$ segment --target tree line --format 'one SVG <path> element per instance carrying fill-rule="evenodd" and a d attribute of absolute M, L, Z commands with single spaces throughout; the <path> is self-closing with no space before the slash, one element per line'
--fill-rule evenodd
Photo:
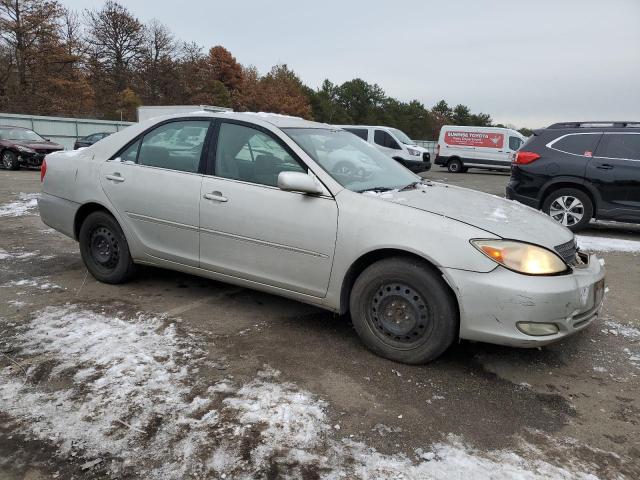
<path fill-rule="evenodd" d="M 286 64 L 275 65 L 263 75 L 253 66 L 242 65 L 223 45 L 205 51 L 200 45 L 179 41 L 167 26 L 154 19 L 144 24 L 123 5 L 113 0 L 107 0 L 101 8 L 79 12 L 67 9 L 58 0 L 0 0 L 0 111 L 28 114 L 134 120 L 138 105 L 204 104 L 230 107 L 237 111 L 263 111 L 287 114 L 334 124 L 377 124 L 397 127 L 416 139 L 435 139 L 444 124 L 489 126 L 493 123 L 489 114 L 472 112 L 466 105 L 449 106 L 443 99 L 430 109 L 418 101 L 403 102 L 387 95 L 380 86 L 357 78 L 337 85 L 326 79 L 318 89 L 309 88 Z"/>

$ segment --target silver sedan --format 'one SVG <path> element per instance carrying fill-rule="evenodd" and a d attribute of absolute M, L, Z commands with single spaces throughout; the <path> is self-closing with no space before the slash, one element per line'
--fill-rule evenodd
<path fill-rule="evenodd" d="M 443 353 L 457 338 L 524 347 L 544 345 L 581 330 L 598 316 L 604 291 L 604 270 L 598 258 L 577 252 L 573 234 L 547 216 L 518 203 L 473 191 L 423 180 L 354 135 L 327 125 L 279 115 L 198 112 L 187 115 L 163 117 L 136 124 L 85 149 L 48 155 L 42 173 L 41 217 L 45 223 L 78 241 L 82 257 L 91 275 L 106 283 L 122 283 L 132 276 L 136 264 L 147 264 L 199 275 L 296 299 L 342 314 L 349 312 L 359 335 L 372 352 L 405 363 L 426 363 Z"/>

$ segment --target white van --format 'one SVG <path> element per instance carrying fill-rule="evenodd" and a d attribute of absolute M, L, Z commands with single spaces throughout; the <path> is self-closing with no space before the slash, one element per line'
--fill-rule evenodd
<path fill-rule="evenodd" d="M 511 166 L 511 156 L 513 152 L 517 151 L 525 141 L 525 137 L 515 130 L 505 128 L 444 125 L 441 130 L 436 150 L 435 164 L 445 167 L 451 172 L 455 173 L 466 172 L 469 167 L 502 170 L 509 170 Z"/>
<path fill-rule="evenodd" d="M 334 125 L 337 127 L 353 133 L 364 140 L 374 145 L 381 151 L 396 160 L 410 170 L 416 173 L 424 171 L 430 170 L 431 164 L 430 153 L 424 148 L 419 146 L 402 131 L 394 128 L 381 126 L 343 125 Z"/>

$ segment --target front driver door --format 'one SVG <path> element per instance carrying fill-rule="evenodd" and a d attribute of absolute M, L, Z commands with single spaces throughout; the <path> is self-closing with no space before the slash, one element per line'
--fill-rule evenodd
<path fill-rule="evenodd" d="M 280 190 L 276 185 L 278 174 L 283 171 L 306 171 L 307 169 L 284 143 L 267 130 L 239 122 L 224 121 L 220 125 L 215 151 L 214 174 L 203 178 L 200 205 L 200 259 L 202 268 L 256 282 L 318 297 L 326 295 L 333 260 L 337 225 L 337 206 L 335 200 L 327 195 L 314 196 Z"/>
<path fill-rule="evenodd" d="M 101 168 L 101 186 L 123 220 L 141 243 L 145 253 L 149 256 L 198 267 L 199 261 L 199 205 L 202 176 L 200 172 L 201 156 L 210 120 L 182 120 L 164 123 L 146 133 L 122 151 L 116 159 L 104 162 Z"/>

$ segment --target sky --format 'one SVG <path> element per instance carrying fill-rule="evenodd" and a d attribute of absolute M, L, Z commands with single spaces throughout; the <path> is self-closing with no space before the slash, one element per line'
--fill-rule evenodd
<path fill-rule="evenodd" d="M 640 0 L 423 0 L 369 1 L 325 0 L 311 2 L 296 0 L 185 0 L 181 2 L 160 0 L 120 0 L 124 5 L 143 22 L 156 18 L 168 26 L 179 40 L 199 43 L 205 48 L 223 44 L 243 65 L 255 65 L 263 74 L 277 63 L 287 63 L 307 85 L 317 88 L 326 77 L 338 84 L 357 77 L 380 85 L 388 95 L 404 101 L 415 99 L 430 107 L 443 98 L 451 105 L 461 103 L 469 106 L 473 112 L 488 112 L 495 122 L 530 128 L 542 127 L 558 121 L 603 120 L 640 120 Z M 60 0 L 71 9 L 99 8 L 104 2 L 97 0 Z"/>

